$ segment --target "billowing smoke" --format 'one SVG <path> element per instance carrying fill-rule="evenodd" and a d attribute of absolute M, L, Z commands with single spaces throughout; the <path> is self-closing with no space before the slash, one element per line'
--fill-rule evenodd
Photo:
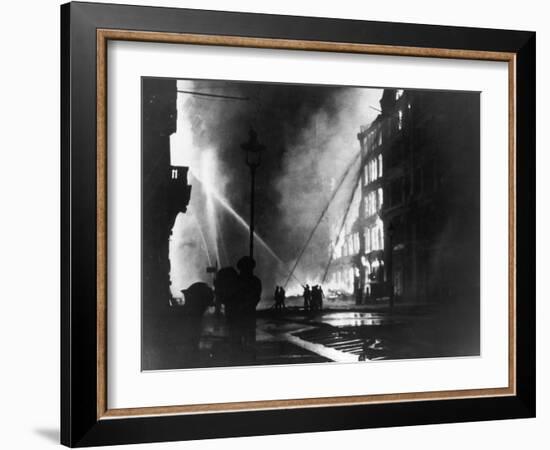
<path fill-rule="evenodd" d="M 250 178 L 241 144 L 247 140 L 250 127 L 255 130 L 261 143 L 266 146 L 257 170 L 255 223 L 258 236 L 255 242 L 256 272 L 263 284 L 262 306 L 270 306 L 275 285 L 287 285 L 287 292 L 298 292 L 301 283 L 320 281 L 329 261 L 329 244 L 335 225 L 339 225 L 356 186 L 359 163 L 357 134 L 361 125 L 369 124 L 376 116 L 382 89 L 195 80 L 178 82 L 178 102 L 177 133 L 172 136 L 171 149 L 172 164 L 190 167 L 191 200 L 187 212 L 178 216 L 174 227 L 170 249 L 172 289 L 174 295 L 195 281 L 211 282 L 212 276 L 206 271 L 206 267 L 234 265 L 240 257 L 248 253 L 248 230 L 250 191 Z M 339 189 L 335 190 L 344 173 L 348 173 Z M 297 261 L 309 237 L 310 243 Z M 324 219 L 317 223 L 325 208 Z M 296 264 L 296 269 L 290 277 L 290 271 Z"/>
<path fill-rule="evenodd" d="M 357 216 L 358 210 L 356 187 L 359 180 L 360 170 L 359 145 L 357 134 L 361 126 L 373 120 L 377 113 L 370 106 L 377 107 L 382 91 L 377 89 L 346 88 L 334 91 L 327 96 L 326 103 L 311 115 L 305 127 L 296 134 L 288 144 L 290 149 L 284 161 L 283 176 L 276 181 L 278 190 L 281 194 L 281 210 L 287 213 L 282 215 L 283 236 L 289 236 L 289 242 L 305 243 L 315 227 L 315 231 L 296 267 L 297 278 L 310 285 L 322 282 L 330 257 L 329 242 L 334 239 L 344 220 L 347 226 L 351 225 Z M 300 286 L 294 280 L 290 280 L 289 287 L 292 293 L 300 290 Z"/>

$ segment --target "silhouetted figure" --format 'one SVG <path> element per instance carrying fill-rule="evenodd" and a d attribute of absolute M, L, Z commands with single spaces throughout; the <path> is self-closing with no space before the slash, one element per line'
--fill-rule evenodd
<path fill-rule="evenodd" d="M 322 306 L 324 294 L 322 289 L 320 285 L 316 285 L 312 287 L 311 296 L 311 310 L 314 311 L 318 311 L 322 310 Z"/>
<path fill-rule="evenodd" d="M 260 279 L 253 274 L 254 269 L 256 264 L 253 258 L 246 256 L 240 259 L 237 264 L 237 268 L 239 272 L 238 278 L 239 282 L 239 303 L 241 306 L 242 315 L 247 316 L 255 316 L 256 307 L 259 302 L 261 297 L 262 285 Z"/>
<path fill-rule="evenodd" d="M 212 289 L 205 283 L 201 282 L 197 282 L 185 289 L 181 290 L 184 297 L 184 305 L 174 307 L 174 314 L 178 322 L 177 334 L 178 348 L 177 353 L 187 361 L 192 361 L 198 357 L 199 344 L 202 332 L 202 321 L 204 314 L 208 307 L 212 306 L 214 295 Z"/>
<path fill-rule="evenodd" d="M 354 282 L 354 293 L 356 305 L 358 305 L 362 304 L 363 300 L 363 293 L 361 287 L 360 279 L 357 277 L 355 277 Z"/>
<path fill-rule="evenodd" d="M 260 279 L 253 274 L 255 261 L 247 256 L 240 259 L 237 264 L 238 274 L 231 268 L 224 269 L 222 276 L 218 273 L 216 289 L 220 294 L 225 307 L 227 321 L 229 328 L 229 337 L 233 359 L 242 363 L 253 362 L 255 358 L 256 320 L 256 307 L 260 300 L 262 287 Z"/>
<path fill-rule="evenodd" d="M 223 305 L 224 305 L 225 316 L 229 319 L 234 316 L 238 316 L 239 312 L 238 301 L 238 272 L 232 267 L 221 268 L 217 273 L 214 284 L 216 301 Z"/>
<path fill-rule="evenodd" d="M 311 290 L 310 286 L 307 284 L 303 287 L 304 308 L 305 312 L 311 308 Z"/>
<path fill-rule="evenodd" d="M 311 289 L 311 293 L 310 310 L 313 311 L 317 310 L 317 304 L 318 292 L 317 285 L 313 285 Z"/>
<path fill-rule="evenodd" d="M 213 305 L 214 294 L 210 286 L 203 282 L 196 282 L 187 288 L 180 291 L 183 293 L 185 301 L 182 310 L 186 315 L 202 318 L 207 308 Z"/>
<path fill-rule="evenodd" d="M 275 292 L 275 309 L 278 311 L 282 311 L 287 308 L 286 307 L 285 303 L 286 293 L 283 287 L 281 286 L 277 286 Z"/>
<path fill-rule="evenodd" d="M 278 286 L 276 286 L 274 295 L 275 309 L 277 311 L 279 311 L 283 309 L 284 300 L 282 296 L 282 287 Z"/>

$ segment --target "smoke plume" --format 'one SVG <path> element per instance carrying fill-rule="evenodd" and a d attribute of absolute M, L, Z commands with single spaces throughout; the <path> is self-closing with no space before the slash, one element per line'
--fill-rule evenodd
<path fill-rule="evenodd" d="M 319 281 L 329 261 L 329 243 L 334 229 L 341 221 L 356 185 L 359 166 L 357 134 L 361 125 L 366 125 L 376 117 L 382 89 L 199 80 L 178 82 L 178 102 L 177 133 L 171 137 L 171 164 L 188 166 L 190 170 L 189 183 L 193 186 L 188 212 L 179 215 L 174 226 L 170 246 L 172 289 L 174 295 L 195 281 L 211 282 L 211 275 L 206 272 L 206 267 L 234 265 L 239 258 L 248 253 L 248 231 L 250 192 L 250 175 L 241 146 L 248 138 L 248 132 L 252 127 L 266 148 L 261 157 L 261 165 L 257 170 L 255 223 L 258 237 L 255 242 L 256 272 L 263 284 L 262 306 L 270 306 L 275 285 L 285 285 L 288 278 L 287 293 L 298 293 L 301 284 Z M 333 191 L 351 163 L 352 167 L 338 191 Z M 299 261 L 297 259 L 314 228 L 313 236 Z M 317 222 L 325 208 L 327 212 L 316 228 Z M 297 268 L 289 279 L 289 272 L 295 264 Z M 354 217 L 347 217 L 350 224 Z"/>

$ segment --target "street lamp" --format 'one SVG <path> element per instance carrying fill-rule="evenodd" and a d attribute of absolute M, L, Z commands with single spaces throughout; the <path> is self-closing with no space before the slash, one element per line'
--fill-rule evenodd
<path fill-rule="evenodd" d="M 261 153 L 266 147 L 258 142 L 257 134 L 253 129 L 249 129 L 249 140 L 245 143 L 241 144 L 241 148 L 246 152 L 246 163 L 250 170 L 251 180 L 250 207 L 250 218 L 249 227 L 250 231 L 249 244 L 249 254 L 250 258 L 253 258 L 254 233 L 254 220 L 255 186 L 255 175 L 257 167 L 260 165 Z"/>

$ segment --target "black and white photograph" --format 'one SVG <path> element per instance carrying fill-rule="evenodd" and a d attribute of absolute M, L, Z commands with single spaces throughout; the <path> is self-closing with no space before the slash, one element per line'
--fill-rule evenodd
<path fill-rule="evenodd" d="M 407 89 L 403 87 L 365 87 L 142 77 L 142 371 L 217 367 L 356 362 L 425 358 L 474 357 L 480 355 L 480 92 Z"/>
<path fill-rule="evenodd" d="M 5 3 L 3 27 L 1 191 L 2 195 L 2 428 L 0 447 L 9 450 L 124 446 L 130 450 L 274 450 L 378 447 L 391 449 L 458 450 L 488 446 L 497 450 L 544 449 L 550 427 L 550 329 L 550 304 L 545 283 L 550 266 L 550 209 L 547 205 L 550 188 L 550 133 L 545 133 L 550 101 L 550 36 L 546 3 L 533 0 L 494 3 L 465 0 L 455 9 L 440 1 L 338 2 L 224 0 L 34 0 Z"/>

